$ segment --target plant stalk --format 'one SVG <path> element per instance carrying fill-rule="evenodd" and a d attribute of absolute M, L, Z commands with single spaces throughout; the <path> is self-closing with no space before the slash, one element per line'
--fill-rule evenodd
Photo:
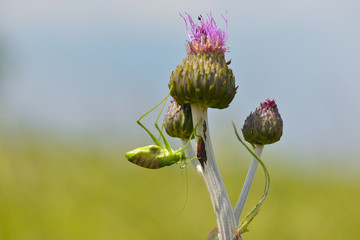
<path fill-rule="evenodd" d="M 237 203 L 234 210 L 234 214 L 235 216 L 236 222 L 240 222 L 240 217 L 242 212 L 249 193 L 251 187 L 253 182 L 258 164 L 258 160 L 254 157 L 253 156 L 247 175 L 240 195 Z M 256 145 L 255 150 L 255 154 L 260 158 L 263 151 L 264 145 Z"/>
<path fill-rule="evenodd" d="M 203 174 L 202 174 L 209 193 L 215 214 L 219 233 L 219 240 L 228 240 L 233 239 L 235 228 L 237 224 L 231 204 L 217 166 L 214 153 L 212 146 L 210 137 L 207 113 L 207 107 L 194 104 L 191 104 L 193 123 L 193 127 L 197 126 L 196 130 L 197 150 L 197 157 L 202 156 L 200 162 L 203 166 L 200 164 Z M 199 142 L 204 145 L 199 146 Z"/>

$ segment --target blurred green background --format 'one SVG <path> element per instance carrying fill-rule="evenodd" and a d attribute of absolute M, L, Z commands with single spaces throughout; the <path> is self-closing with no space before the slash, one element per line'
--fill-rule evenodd
<path fill-rule="evenodd" d="M 81 142 L 60 140 L 55 138 L 31 134 L 14 137 L 1 138 L 0 159 L 0 239 L 16 240 L 21 239 L 205 239 L 206 235 L 216 224 L 211 204 L 204 183 L 191 166 L 182 171 L 176 166 L 155 170 L 144 169 L 126 162 L 122 154 L 135 145 L 119 143 L 120 148 L 112 148 Z M 359 223 L 360 205 L 359 207 L 360 190 L 359 175 L 349 175 L 335 166 L 314 165 L 311 170 L 295 168 L 286 162 L 292 155 L 279 152 L 268 155 L 265 148 L 264 157 L 271 175 L 271 184 L 270 193 L 261 211 L 250 226 L 250 231 L 243 235 L 245 239 L 357 239 L 360 234 Z M 225 146 L 218 145 L 216 153 L 220 169 L 232 203 L 236 203 L 251 157 L 234 141 Z M 258 171 L 245 211 L 249 211 L 261 197 L 264 181 L 262 171 Z M 325 165 L 326 159 L 317 159 Z"/>
<path fill-rule="evenodd" d="M 185 46 L 187 35 L 183 20 L 177 13 L 189 12 L 195 18 L 211 11 L 219 26 L 225 27 L 221 15 L 227 11 L 230 52 L 226 53 L 239 85 L 238 93 L 227 110 L 209 110 L 209 124 L 217 161 L 232 204 L 237 201 L 251 158 L 236 139 L 231 124 L 233 119 L 240 129 L 245 117 L 266 98 L 276 98 L 284 124 L 284 134 L 280 142 L 265 148 L 263 156 L 271 176 L 270 193 L 260 213 L 251 224 L 243 239 L 360 239 L 360 207 L 359 120 L 360 59 L 359 2 L 350 0 L 240 1 L 146 1 L 78 0 L 48 1 L 0 0 L 0 240 L 99 239 L 204 239 L 216 224 L 211 204 L 204 184 L 191 165 L 184 171 L 175 166 L 157 170 L 142 169 L 126 161 L 124 152 L 152 143 L 151 139 L 136 123 L 137 118 L 160 101 L 166 94 L 170 74 L 186 55 Z M 248 212 L 262 196 L 264 180 L 262 172 L 258 171 L 244 213 Z M 153 124 L 156 114 L 152 112 L 143 122 L 154 132 Z M 170 139 L 173 148 L 181 147 L 178 140 Z"/>

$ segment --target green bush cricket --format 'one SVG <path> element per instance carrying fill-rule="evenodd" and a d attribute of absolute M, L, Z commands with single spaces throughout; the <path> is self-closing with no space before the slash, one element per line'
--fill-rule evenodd
<path fill-rule="evenodd" d="M 180 168 L 184 168 L 192 159 L 188 159 L 185 154 L 185 150 L 189 145 L 191 140 L 195 133 L 196 127 L 194 129 L 191 135 L 187 144 L 183 147 L 175 151 L 171 148 L 162 131 L 159 127 L 157 123 L 166 102 L 170 94 L 171 88 L 169 93 L 162 101 L 139 118 L 137 122 L 150 136 L 156 145 L 152 145 L 141 147 L 125 153 L 125 157 L 131 162 L 139 166 L 151 169 L 156 169 L 172 165 L 176 163 L 180 163 Z M 155 126 L 160 134 L 159 140 L 139 121 L 144 117 L 159 106 L 162 104 L 162 106 L 158 115 L 155 122 Z M 161 143 L 161 137 L 164 143 Z"/>

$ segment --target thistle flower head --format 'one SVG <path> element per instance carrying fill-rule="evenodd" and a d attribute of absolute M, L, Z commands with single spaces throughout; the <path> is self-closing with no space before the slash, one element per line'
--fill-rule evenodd
<path fill-rule="evenodd" d="M 245 121 L 242 131 L 245 139 L 249 142 L 253 144 L 271 144 L 280 140 L 283 132 L 283 122 L 278 110 L 277 105 L 274 100 L 268 99 L 261 103 L 259 108 L 256 108 L 255 112 L 250 114 Z"/>
<path fill-rule="evenodd" d="M 187 16 L 187 18 L 179 14 L 184 19 L 186 27 L 190 40 L 187 46 L 187 51 L 188 55 L 203 52 L 219 52 L 223 54 L 227 51 L 229 47 L 225 44 L 228 37 L 227 30 L 227 16 L 223 18 L 226 24 L 225 31 L 221 29 L 217 26 L 215 21 L 210 11 L 207 15 L 207 19 L 205 19 L 200 15 L 198 18 L 200 22 L 200 25 L 197 25 L 193 20 L 189 14 L 185 13 Z"/>
<path fill-rule="evenodd" d="M 181 15 L 185 21 L 186 27 L 190 40 L 187 45 L 187 55 L 180 65 L 178 65 L 171 75 L 169 85 L 171 96 L 180 104 L 197 104 L 205 107 L 223 109 L 228 107 L 235 95 L 238 87 L 235 84 L 235 77 L 232 71 L 229 67 L 231 61 L 226 62 L 225 57 L 225 52 L 229 49 L 225 43 L 228 37 L 227 32 L 217 27 L 214 19 L 211 14 L 208 14 L 206 19 L 199 15 L 200 25 L 195 24 L 190 15 L 186 13 L 187 18 Z M 227 26 L 227 17 L 223 17 L 226 24 Z"/>

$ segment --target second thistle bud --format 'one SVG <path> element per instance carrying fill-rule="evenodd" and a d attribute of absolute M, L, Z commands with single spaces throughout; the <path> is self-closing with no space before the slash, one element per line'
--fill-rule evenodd
<path fill-rule="evenodd" d="M 252 113 L 246 119 L 242 130 L 245 140 L 253 144 L 271 144 L 279 141 L 282 135 L 283 131 L 283 122 L 278 110 L 277 106 L 274 100 L 267 99 L 266 101 L 260 104 L 260 108 L 258 108 Z"/>
<path fill-rule="evenodd" d="M 174 100 L 172 100 L 169 107 L 167 112 L 164 118 L 164 124 L 165 130 L 168 135 L 172 137 L 178 137 L 176 138 L 186 139 L 190 137 L 193 131 L 193 126 L 191 108 L 190 104 L 180 104 L 178 103 Z"/>

